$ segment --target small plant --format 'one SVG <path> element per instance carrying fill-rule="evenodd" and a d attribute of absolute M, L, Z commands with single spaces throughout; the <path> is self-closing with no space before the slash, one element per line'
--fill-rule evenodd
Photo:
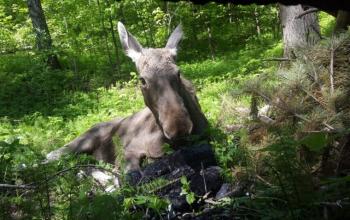
<path fill-rule="evenodd" d="M 163 150 L 166 155 L 169 155 L 173 153 L 174 151 L 173 147 L 172 149 L 171 146 L 169 144 L 165 143 L 163 146 Z"/>
<path fill-rule="evenodd" d="M 191 191 L 190 186 L 190 182 L 188 181 L 186 176 L 182 176 L 180 180 L 181 184 L 182 184 L 181 191 L 180 195 L 185 195 L 187 203 L 191 205 L 192 204 L 193 204 L 196 198 L 195 199 L 195 195 L 194 192 Z"/>

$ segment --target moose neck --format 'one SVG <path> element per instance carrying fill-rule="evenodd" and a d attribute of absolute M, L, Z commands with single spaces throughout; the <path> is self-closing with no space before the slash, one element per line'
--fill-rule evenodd
<path fill-rule="evenodd" d="M 193 86 L 190 81 L 182 77 L 181 78 L 181 83 L 184 89 L 180 90 L 182 94 L 180 94 L 183 99 L 184 103 L 192 121 L 193 125 L 192 135 L 196 135 L 200 136 L 204 135 L 208 127 L 208 122 L 201 109 L 196 96 L 194 87 Z"/>

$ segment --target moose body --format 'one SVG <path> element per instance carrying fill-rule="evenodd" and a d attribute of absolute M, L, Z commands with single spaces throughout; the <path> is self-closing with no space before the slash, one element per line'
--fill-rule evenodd
<path fill-rule="evenodd" d="M 140 170 L 140 161 L 143 157 L 154 158 L 160 158 L 163 154 L 162 146 L 167 142 L 171 147 L 176 148 L 184 139 L 190 135 L 202 136 L 207 128 L 208 124 L 207 120 L 201 110 L 195 92 L 193 85 L 181 75 L 178 67 L 176 66 L 175 61 L 177 46 L 182 37 L 182 31 L 179 25 L 170 36 L 165 48 L 143 48 L 138 42 L 125 28 L 123 24 L 118 22 L 118 30 L 121 42 L 127 56 L 131 58 L 136 65 L 141 83 L 141 90 L 147 107 L 139 112 L 127 117 L 97 124 L 65 146 L 48 154 L 47 159 L 52 160 L 67 152 L 82 153 L 92 154 L 97 159 L 112 163 L 115 161 L 115 146 L 113 142 L 113 136 L 117 135 L 124 147 L 124 153 L 126 164 L 126 171 Z"/>

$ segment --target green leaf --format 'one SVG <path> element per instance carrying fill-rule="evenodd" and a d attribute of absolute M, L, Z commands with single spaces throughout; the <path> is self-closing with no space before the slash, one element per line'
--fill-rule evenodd
<path fill-rule="evenodd" d="M 317 133 L 313 133 L 303 138 L 299 143 L 305 146 L 310 150 L 316 152 L 320 152 L 321 150 L 327 146 L 328 142 L 327 134 L 321 132 Z"/>
<path fill-rule="evenodd" d="M 144 196 L 137 196 L 135 199 L 135 204 L 138 205 L 143 205 L 147 203 L 148 201 L 148 197 Z"/>
<path fill-rule="evenodd" d="M 168 155 L 169 155 L 173 153 L 174 151 L 173 147 L 172 149 L 171 146 L 169 144 L 165 143 L 163 146 L 163 150 L 167 156 Z"/>
<path fill-rule="evenodd" d="M 195 195 L 192 191 L 190 194 L 189 192 L 186 196 L 186 199 L 187 203 L 191 205 L 192 204 L 194 203 L 195 199 Z"/>
<path fill-rule="evenodd" d="M 188 183 L 186 176 L 182 176 L 180 180 L 181 184 L 183 185 L 187 185 Z"/>

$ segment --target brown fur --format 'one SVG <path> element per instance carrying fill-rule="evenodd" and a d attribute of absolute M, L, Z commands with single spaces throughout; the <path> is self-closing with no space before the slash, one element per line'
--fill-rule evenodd
<path fill-rule="evenodd" d="M 181 75 L 178 68 L 175 63 L 174 48 L 143 49 L 132 35 L 127 32 L 123 25 L 121 30 L 119 30 L 123 47 L 136 64 L 140 77 L 143 82 L 141 88 L 145 103 L 147 107 L 139 112 L 125 118 L 119 119 L 114 119 L 110 121 L 97 124 L 82 135 L 71 142 L 62 148 L 50 153 L 47 158 L 55 158 L 66 152 L 85 153 L 93 155 L 98 159 L 111 163 L 115 160 L 115 147 L 112 139 L 114 135 L 117 135 L 124 147 L 124 154 L 126 161 L 126 170 L 138 170 L 140 167 L 140 159 L 144 157 L 153 158 L 160 158 L 163 154 L 162 146 L 168 142 L 172 147 L 176 147 L 179 140 L 189 135 L 203 135 L 208 125 L 207 121 L 201 110 L 192 84 Z M 183 32 L 178 27 L 173 33 L 166 45 L 176 46 Z"/>

